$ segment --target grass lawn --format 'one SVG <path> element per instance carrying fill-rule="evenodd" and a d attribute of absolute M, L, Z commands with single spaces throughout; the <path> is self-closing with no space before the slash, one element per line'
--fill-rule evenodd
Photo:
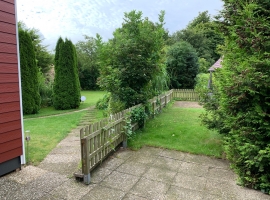
<path fill-rule="evenodd" d="M 180 151 L 217 157 L 221 157 L 223 151 L 222 146 L 222 136 L 217 133 L 217 132 L 209 130 L 200 124 L 199 115 L 203 112 L 203 108 L 182 108 L 170 106 L 163 110 L 162 114 L 161 114 L 147 122 L 145 127 L 143 131 L 138 131 L 136 136 L 130 140 L 128 146 L 133 149 L 138 149 L 145 145 L 170 149 L 178 150 Z"/>
<path fill-rule="evenodd" d="M 36 165 L 44 159 L 47 155 L 61 140 L 65 138 L 72 128 L 75 128 L 78 124 L 81 118 L 87 111 L 83 111 L 81 112 L 77 112 L 59 116 L 55 116 L 44 118 L 40 118 L 24 120 L 24 127 L 25 131 L 30 129 L 30 135 L 31 139 L 29 142 L 29 152 L 27 152 L 27 141 L 25 144 L 26 156 L 30 155 L 25 159 L 31 164 Z"/>
<path fill-rule="evenodd" d="M 95 105 L 97 101 L 103 97 L 106 93 L 105 91 L 81 91 L 81 96 L 85 96 L 86 97 L 86 101 L 81 103 L 80 107 L 78 109 L 62 110 L 56 110 L 52 107 L 49 107 L 41 108 L 38 114 L 24 115 L 24 119 L 31 118 L 35 118 L 45 116 L 60 114 L 64 113 L 71 112 L 78 110 L 81 110 Z"/>
<path fill-rule="evenodd" d="M 81 119 L 85 114 L 86 110 L 79 112 L 71 112 L 76 110 L 71 110 L 59 111 L 52 108 L 42 108 L 39 114 L 35 115 L 30 115 L 24 116 L 24 130 L 30 130 L 31 139 L 29 142 L 29 153 L 27 147 L 27 142 L 25 142 L 25 147 L 27 159 L 28 163 L 35 165 L 39 164 L 47 155 L 61 140 L 65 138 L 70 131 L 77 126 Z M 106 92 L 100 91 L 84 91 L 80 94 L 86 97 L 86 101 L 82 103 L 78 111 L 91 106 L 94 106 L 99 99 L 103 97 Z M 102 118 L 102 111 L 94 110 L 94 114 L 96 119 Z M 56 116 L 48 116 L 58 114 L 64 113 L 69 112 L 64 115 Z M 47 118 L 38 118 L 38 117 L 47 116 Z"/>

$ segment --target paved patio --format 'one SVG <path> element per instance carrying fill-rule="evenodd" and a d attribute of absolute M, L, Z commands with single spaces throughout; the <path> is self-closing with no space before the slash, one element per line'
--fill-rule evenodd
<path fill-rule="evenodd" d="M 152 199 L 159 200 L 163 199 L 174 200 L 182 199 L 195 200 L 199 199 L 214 200 L 220 199 L 253 200 L 270 200 L 270 196 L 264 194 L 258 191 L 247 189 L 236 185 L 234 173 L 230 170 L 227 161 L 175 151 L 149 147 L 145 147 L 138 151 L 133 151 L 126 149 L 120 149 L 99 166 L 96 169 L 91 175 L 91 185 L 86 185 L 76 181 L 72 175 L 74 171 L 78 169 L 78 161 L 75 166 L 74 160 L 80 161 L 74 156 L 67 157 L 66 153 L 72 154 L 77 151 L 71 145 L 69 149 L 65 148 L 60 151 L 61 148 L 59 144 L 58 149 L 53 150 L 43 162 L 38 167 L 30 166 L 24 167 L 21 171 L 12 173 L 4 177 L 0 178 L 0 199 L 40 199 L 44 200 L 55 199 L 73 199 L 114 200 L 118 199 L 127 200 L 139 200 Z M 52 159 L 60 156 L 62 154 L 62 160 Z"/>
<path fill-rule="evenodd" d="M 78 200 L 82 200 L 86 199 L 93 200 L 224 200 L 270 200 L 270 196 L 257 191 L 241 187 L 236 184 L 236 175 L 229 169 L 229 165 L 226 160 L 216 159 L 205 156 L 194 155 L 177 151 L 163 149 L 150 147 L 144 147 L 137 151 L 132 151 L 128 149 L 121 149 L 117 151 L 99 166 L 91 174 L 91 185 L 85 185 L 81 182 L 76 181 L 73 175 L 80 168 L 80 145 L 79 130 L 86 123 L 82 120 L 81 125 L 75 129 L 51 151 L 49 155 L 37 166 L 30 166 L 23 167 L 21 171 L 15 172 L 0 178 L 0 200 L 28 200 L 32 199 L 51 200 L 57 199 Z M 90 111 L 86 117 L 87 124 L 92 115 Z M 192 107 L 190 104 L 186 106 Z"/>

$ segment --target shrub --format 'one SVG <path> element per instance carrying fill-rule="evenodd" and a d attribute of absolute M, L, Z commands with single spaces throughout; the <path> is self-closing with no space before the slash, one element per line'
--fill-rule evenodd
<path fill-rule="evenodd" d="M 270 23 L 266 16 L 270 16 L 270 1 L 265 1 L 225 0 L 224 9 L 221 13 L 220 19 L 219 28 L 224 34 L 225 38 L 225 45 L 223 49 L 224 58 L 222 64 L 222 69 L 217 72 L 215 96 L 217 100 L 216 108 L 220 112 L 212 117 L 220 117 L 222 112 L 224 127 L 229 129 L 226 136 L 225 147 L 227 155 L 232 164 L 233 168 L 239 176 L 239 181 L 242 185 L 263 191 L 269 194 L 270 190 L 270 174 L 268 170 L 270 166 L 269 146 L 270 136 L 270 100 L 269 96 L 270 90 L 270 63 L 269 59 L 270 43 L 269 37 L 270 33 Z"/>

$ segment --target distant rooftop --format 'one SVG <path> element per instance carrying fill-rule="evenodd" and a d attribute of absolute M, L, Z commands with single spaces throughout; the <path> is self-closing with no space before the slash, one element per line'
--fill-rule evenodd
<path fill-rule="evenodd" d="M 215 71 L 215 69 L 223 67 L 222 66 L 221 64 L 222 60 L 221 58 L 215 62 L 208 70 L 209 71 Z"/>

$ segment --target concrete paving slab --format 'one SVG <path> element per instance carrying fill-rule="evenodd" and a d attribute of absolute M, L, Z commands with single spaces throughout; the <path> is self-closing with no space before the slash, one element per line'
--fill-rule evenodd
<path fill-rule="evenodd" d="M 110 188 L 98 185 L 98 186 L 95 187 L 89 192 L 84 196 L 80 199 L 87 200 L 121 200 L 125 195 L 125 193 L 123 191 Z"/>
<path fill-rule="evenodd" d="M 43 175 L 26 185 L 26 188 L 30 188 L 34 190 L 35 191 L 42 191 L 47 193 L 53 190 L 57 187 L 64 183 L 65 182 L 69 180 L 69 179 L 64 176 L 60 175 L 57 173 L 50 172 Z"/>
<path fill-rule="evenodd" d="M 128 149 L 120 148 L 119 150 L 115 152 L 114 156 L 117 158 L 124 159 L 122 160 L 126 160 L 128 159 L 136 153 L 136 151 L 133 151 Z"/>
<path fill-rule="evenodd" d="M 162 148 L 155 148 L 147 146 L 142 147 L 139 151 L 139 153 L 145 155 L 147 158 L 147 156 L 151 156 L 155 155 L 153 156 L 158 156 L 160 153 L 164 151 L 164 149 Z"/>
<path fill-rule="evenodd" d="M 171 186 L 166 195 L 166 199 L 184 200 L 206 200 L 211 199 L 216 200 L 220 199 L 219 196 L 211 195 L 210 193 L 210 195 L 206 193 L 200 191 L 187 189 L 188 188 L 184 188 L 173 186 Z"/>
<path fill-rule="evenodd" d="M 194 176 L 189 174 L 180 173 L 178 172 L 174 179 L 171 183 L 171 185 L 192 190 L 203 191 L 205 190 L 205 188 L 207 180 L 205 177 Z"/>
<path fill-rule="evenodd" d="M 230 182 L 226 181 L 211 179 L 207 179 L 205 190 L 210 194 L 215 195 L 220 197 L 220 199 L 233 199 L 238 200 L 243 199 L 243 198 L 245 195 L 245 191 L 243 191 L 241 187 L 236 185 L 234 182 Z"/>
<path fill-rule="evenodd" d="M 173 179 L 177 173 L 176 171 L 173 171 L 165 169 L 152 167 L 148 169 L 148 171 L 142 176 L 150 180 L 158 181 L 163 182 L 168 184 L 172 184 L 171 183 Z"/>
<path fill-rule="evenodd" d="M 244 194 L 244 198 L 241 199 L 250 200 L 269 200 L 270 198 L 270 196 L 259 191 L 257 191 L 255 190 L 242 187 L 241 186 L 241 190 L 244 191 L 245 191 Z M 242 192 L 241 193 L 242 195 Z"/>
<path fill-rule="evenodd" d="M 209 168 L 208 166 L 195 163 L 181 162 L 181 164 L 178 171 L 179 172 L 195 176 L 202 176 L 206 177 L 208 173 L 208 168 Z"/>
<path fill-rule="evenodd" d="M 63 175 L 68 178 L 73 177 L 73 173 L 77 171 L 78 171 L 80 163 L 79 165 L 79 163 L 80 161 L 76 159 L 75 162 L 65 162 L 67 163 L 62 162 L 56 163 L 42 162 L 39 166 L 39 168 L 52 172 L 57 173 Z"/>
<path fill-rule="evenodd" d="M 52 154 L 74 154 L 79 155 L 81 154 L 81 150 L 80 146 L 59 146 L 55 148 L 49 153 Z"/>
<path fill-rule="evenodd" d="M 142 176 L 146 171 L 148 168 L 145 164 L 139 163 L 132 161 L 126 161 L 126 162 L 116 169 L 119 173 L 120 172 L 124 173 L 138 176 Z"/>
<path fill-rule="evenodd" d="M 32 181 L 47 173 L 48 173 L 48 171 L 34 166 L 28 165 L 30 166 L 23 167 L 22 170 L 21 170 L 16 173 L 12 173 L 7 176 L 9 179 L 17 182 L 23 184 L 27 184 L 27 183 Z"/>
<path fill-rule="evenodd" d="M 178 152 L 180 151 L 170 150 L 165 149 L 159 153 L 159 156 L 165 157 L 177 160 L 183 161 L 186 156 L 186 153 Z"/>
<path fill-rule="evenodd" d="M 101 165 L 103 167 L 111 170 L 115 170 L 118 167 L 123 164 L 125 160 L 117 158 L 115 156 L 111 156 L 107 158 Z"/>
<path fill-rule="evenodd" d="M 58 143 L 57 147 L 69 146 L 73 146 L 77 147 L 81 145 L 80 144 L 77 140 L 76 142 L 64 141 L 63 140 L 59 143 Z"/>
<path fill-rule="evenodd" d="M 73 179 L 69 179 L 69 180 L 65 182 L 61 185 L 57 187 L 53 190 L 50 193 L 50 198 L 61 199 L 72 200 L 76 200 L 80 199 L 84 196 L 97 185 L 96 184 L 86 185 Z"/>
<path fill-rule="evenodd" d="M 53 196 L 51 194 L 47 194 L 39 198 L 39 200 L 58 200 L 60 199 Z"/>
<path fill-rule="evenodd" d="M 17 181 L 11 180 L 5 177 L 1 177 L 0 180 L 0 199 L 3 200 L 12 200 L 14 197 L 14 193 L 19 190 L 23 187 L 23 184 L 18 183 Z"/>
<path fill-rule="evenodd" d="M 102 167 L 97 167 L 95 170 L 90 173 L 91 179 L 91 183 L 96 184 L 94 183 L 99 183 L 106 177 L 113 172 L 112 171 L 112 170 Z"/>
<path fill-rule="evenodd" d="M 15 200 L 13 199 L 20 200 L 33 200 L 40 199 L 45 195 L 47 195 L 47 193 L 43 191 L 34 190 L 33 188 L 29 188 L 24 185 L 21 187 L 17 189 L 19 190 L 14 191 L 12 194 L 8 195 L 6 199 L 9 200 Z"/>
<path fill-rule="evenodd" d="M 227 181 L 231 181 L 236 182 L 237 176 L 232 172 L 234 171 L 219 168 L 215 168 L 209 167 L 209 171 L 208 172 L 207 177 L 214 179 L 222 180 Z"/>
<path fill-rule="evenodd" d="M 146 198 L 138 196 L 131 194 L 126 194 L 126 196 L 122 199 L 125 200 L 148 200 Z"/>
<path fill-rule="evenodd" d="M 160 199 L 165 198 L 166 193 L 168 190 L 170 186 L 168 184 L 161 182 L 150 180 L 145 178 L 141 178 L 135 186 L 131 189 L 130 193 L 131 193 L 137 196 L 143 197 L 149 199 Z"/>
<path fill-rule="evenodd" d="M 63 163 L 76 162 L 80 162 L 81 156 L 81 154 L 76 154 L 78 155 L 74 154 L 50 154 L 41 162 L 44 163 Z"/>
<path fill-rule="evenodd" d="M 134 161 L 134 162 L 150 165 L 154 164 L 153 163 L 157 158 L 157 156 L 155 155 L 149 155 L 147 156 L 140 153 L 138 153 L 130 157 L 127 161 L 130 162 Z"/>
<path fill-rule="evenodd" d="M 186 153 L 186 155 L 183 161 L 188 162 L 196 163 L 205 165 L 214 167 L 219 168 L 229 169 L 229 162 L 226 160 L 212 157 L 200 155 L 197 155 Z"/>
<path fill-rule="evenodd" d="M 78 133 L 77 132 L 77 136 L 72 135 L 68 135 L 65 139 L 61 140 L 64 142 L 73 142 L 81 144 L 80 143 L 80 137 Z"/>
<path fill-rule="evenodd" d="M 140 177 L 135 176 L 128 174 L 122 173 L 115 171 L 109 175 L 100 183 L 102 186 L 106 186 L 112 188 L 113 188 L 127 192 L 137 183 L 140 178 Z"/>
<path fill-rule="evenodd" d="M 181 161 L 173 159 L 160 156 L 154 161 L 153 166 L 156 167 L 166 170 L 177 172 L 180 167 L 182 163 Z"/>

